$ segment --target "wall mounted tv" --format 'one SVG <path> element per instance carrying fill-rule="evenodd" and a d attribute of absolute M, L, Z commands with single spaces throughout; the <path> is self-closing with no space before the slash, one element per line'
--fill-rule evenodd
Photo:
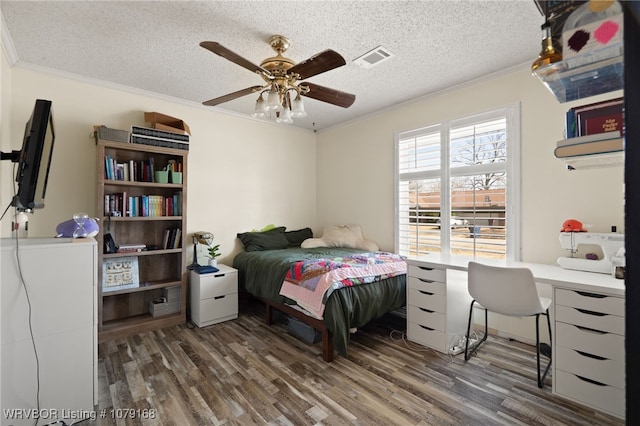
<path fill-rule="evenodd" d="M 52 109 L 52 102 L 48 100 L 37 99 L 30 117 L 25 126 L 22 148 L 20 151 L 13 151 L 9 154 L 2 153 L 2 160 L 8 159 L 19 164 L 15 179 L 18 185 L 18 190 L 11 203 L 18 211 L 30 211 L 34 209 L 43 208 L 52 156 L 55 137 Z"/>

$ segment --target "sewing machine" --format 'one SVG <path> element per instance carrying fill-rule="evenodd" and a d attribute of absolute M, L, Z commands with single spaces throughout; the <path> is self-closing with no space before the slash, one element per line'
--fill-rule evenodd
<path fill-rule="evenodd" d="M 557 261 L 559 266 L 566 269 L 580 270 L 585 271 L 612 274 L 612 260 L 616 265 L 624 264 L 624 235 L 615 233 L 566 232 L 561 232 L 559 237 L 561 247 L 570 251 L 571 257 L 559 257 Z M 580 257 L 573 257 L 577 254 L 579 245 L 584 245 L 599 246 L 602 252 L 602 256 L 598 255 L 596 259 L 590 259 L 583 255 Z"/>

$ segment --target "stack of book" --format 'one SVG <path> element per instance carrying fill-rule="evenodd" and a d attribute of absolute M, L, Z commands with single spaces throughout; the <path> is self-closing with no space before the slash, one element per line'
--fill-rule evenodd
<path fill-rule="evenodd" d="M 589 104 L 575 107 L 568 110 L 566 114 L 566 139 L 614 131 L 620 131 L 624 136 L 624 100 L 623 97 Z"/>
<path fill-rule="evenodd" d="M 188 150 L 189 148 L 189 135 L 151 128 L 142 127 L 133 125 L 131 128 L 131 142 L 135 143 L 155 146 Z"/>
<path fill-rule="evenodd" d="M 566 139 L 558 141 L 554 153 L 557 158 L 562 158 L 618 152 L 624 150 L 624 98 L 618 98 L 610 100 L 570 108 L 566 114 Z"/>

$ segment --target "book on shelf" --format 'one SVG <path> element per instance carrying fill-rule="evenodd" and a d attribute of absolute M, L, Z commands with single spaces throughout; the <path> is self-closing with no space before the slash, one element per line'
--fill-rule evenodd
<path fill-rule="evenodd" d="M 129 211 L 128 207 L 129 199 L 127 192 L 121 192 L 119 193 L 105 194 L 104 199 L 104 215 L 107 216 L 123 217 L 128 215 Z"/>
<path fill-rule="evenodd" d="M 103 259 L 102 278 L 102 291 L 106 292 L 139 287 L 139 278 L 138 261 L 137 257 L 122 257 L 118 258 Z"/>
<path fill-rule="evenodd" d="M 619 130 L 624 136 L 624 97 L 578 106 L 567 111 L 565 119 L 566 138 L 570 139 L 577 136 L 582 136 L 600 133 L 604 133 Z"/>
<path fill-rule="evenodd" d="M 140 252 L 146 250 L 147 246 L 146 244 L 123 244 L 119 246 L 118 245 L 117 253 L 138 252 Z"/>
<path fill-rule="evenodd" d="M 616 152 L 624 150 L 624 138 L 617 138 L 613 139 L 600 140 L 555 147 L 554 154 L 557 158 L 562 158 L 579 156 L 597 154 Z"/>
<path fill-rule="evenodd" d="M 181 248 L 181 242 L 182 232 L 181 228 L 175 227 L 171 228 L 167 228 L 164 235 L 162 248 L 167 249 L 174 249 Z"/>
<path fill-rule="evenodd" d="M 580 136 L 570 138 L 561 140 L 557 142 L 556 146 L 558 147 L 579 144 L 587 142 L 592 142 L 596 141 L 612 139 L 621 138 L 622 136 L 621 132 L 617 129 L 616 131 Z"/>
<path fill-rule="evenodd" d="M 109 154 L 105 154 L 105 178 L 108 180 L 129 181 L 146 182 L 153 182 L 153 173 L 155 166 L 153 157 L 139 161 L 130 160 L 126 163 L 118 163 L 116 159 Z"/>

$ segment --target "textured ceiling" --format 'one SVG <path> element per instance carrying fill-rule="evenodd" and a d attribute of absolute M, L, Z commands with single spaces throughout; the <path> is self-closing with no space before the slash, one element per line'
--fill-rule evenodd
<path fill-rule="evenodd" d="M 4 19 L 3 42 L 11 62 L 18 66 L 46 68 L 177 98 L 200 105 L 206 100 L 262 83 L 259 76 L 200 47 L 200 41 L 215 41 L 255 64 L 275 54 L 266 41 L 276 33 L 290 38 L 291 46 L 284 55 L 298 62 L 328 48 L 335 50 L 345 58 L 347 65 L 310 78 L 309 82 L 355 94 L 356 102 L 348 110 L 308 98 L 304 101 L 309 117 L 295 120 L 295 125 L 309 129 L 324 129 L 500 70 L 532 61 L 540 51 L 540 25 L 543 19 L 532 0 L 510 1 L 48 1 L 0 1 L 0 10 Z M 352 63 L 353 59 L 380 45 L 396 55 L 369 70 Z M 256 95 L 249 95 L 211 108 L 246 114 L 252 113 Z"/>

